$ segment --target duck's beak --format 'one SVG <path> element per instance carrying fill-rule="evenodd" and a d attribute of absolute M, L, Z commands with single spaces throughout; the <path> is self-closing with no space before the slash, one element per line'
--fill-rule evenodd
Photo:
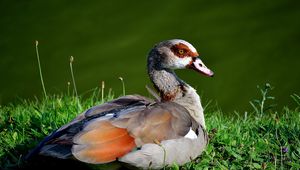
<path fill-rule="evenodd" d="M 193 59 L 191 63 L 187 66 L 187 68 L 192 69 L 207 76 L 212 77 L 213 77 L 214 74 L 213 71 L 212 71 L 206 67 L 200 58 L 195 58 L 197 57 L 193 58 L 191 59 Z"/>

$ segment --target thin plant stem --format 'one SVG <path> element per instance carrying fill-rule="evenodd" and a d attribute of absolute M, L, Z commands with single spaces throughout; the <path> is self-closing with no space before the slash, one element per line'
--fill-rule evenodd
<path fill-rule="evenodd" d="M 112 96 L 112 88 L 109 88 L 108 93 L 107 97 L 108 96 Z"/>
<path fill-rule="evenodd" d="M 67 82 L 67 95 L 70 96 L 70 82 Z"/>
<path fill-rule="evenodd" d="M 122 77 L 119 77 L 120 82 L 121 80 L 122 86 L 123 96 L 125 96 L 125 86 L 124 81 Z"/>
<path fill-rule="evenodd" d="M 39 44 L 37 40 L 36 39 L 35 46 L 36 54 L 38 62 L 39 72 L 42 86 L 45 98 L 47 99 L 47 95 L 44 83 L 43 78 L 41 67 L 39 56 L 38 45 Z"/>
<path fill-rule="evenodd" d="M 263 113 L 264 115 L 264 110 L 265 106 L 264 106 L 266 98 L 266 97 L 268 90 L 266 87 L 265 89 L 262 93 L 262 98 L 261 103 L 260 106 L 261 104 L 260 110 L 260 112 L 261 116 L 260 114 L 261 118 Z"/>
<path fill-rule="evenodd" d="M 276 169 L 277 165 L 277 158 L 276 153 L 274 157 L 275 157 L 274 160 L 274 164 L 276 170 L 277 168 Z"/>
<path fill-rule="evenodd" d="M 72 79 L 73 84 L 75 92 L 76 97 L 78 97 L 78 95 L 76 85 L 74 76 L 72 62 L 73 64 L 74 58 L 72 55 L 70 58 L 70 68 Z"/>
<path fill-rule="evenodd" d="M 70 68 L 73 84 L 76 97 L 77 104 L 78 106 L 78 110 L 81 111 L 82 110 L 82 106 L 81 106 L 77 91 L 75 80 L 74 75 L 73 69 L 73 65 L 72 65 L 74 61 L 74 57 L 72 55 L 70 58 Z"/>
<path fill-rule="evenodd" d="M 101 102 L 104 102 L 104 95 L 105 83 L 103 80 L 101 83 Z"/>
<path fill-rule="evenodd" d="M 280 168 L 283 169 L 283 155 L 282 151 L 283 147 L 281 145 L 280 148 Z"/>

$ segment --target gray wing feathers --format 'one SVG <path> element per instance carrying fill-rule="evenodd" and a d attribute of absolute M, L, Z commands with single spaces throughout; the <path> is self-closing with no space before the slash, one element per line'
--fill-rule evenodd
<path fill-rule="evenodd" d="M 85 127 L 89 122 L 101 117 L 106 117 L 104 115 L 117 113 L 132 107 L 133 109 L 137 106 L 142 106 L 144 107 L 149 104 L 153 101 L 142 96 L 136 95 L 127 95 L 111 101 L 91 108 L 79 115 L 69 123 L 63 126 L 48 136 L 42 141 L 39 144 L 39 145 L 28 153 L 25 158 L 29 159 L 36 154 L 46 155 L 66 159 L 72 157 L 71 149 L 73 144 L 73 137 Z"/>
<path fill-rule="evenodd" d="M 43 155 L 48 156 L 56 157 L 62 159 L 67 159 L 71 157 L 72 157 L 72 153 L 70 152 L 71 146 L 69 145 L 64 145 L 50 144 L 52 145 L 47 145 L 45 146 L 41 149 L 39 154 Z"/>
<path fill-rule="evenodd" d="M 184 107 L 176 103 L 172 102 L 161 102 L 144 108 L 136 109 L 128 112 L 124 114 L 121 112 L 120 116 L 112 121 L 113 125 L 120 128 L 126 128 L 128 131 L 135 139 L 137 146 L 140 146 L 146 143 L 153 143 L 154 140 L 161 141 L 163 140 L 180 138 L 186 135 L 192 125 L 192 118 Z"/>

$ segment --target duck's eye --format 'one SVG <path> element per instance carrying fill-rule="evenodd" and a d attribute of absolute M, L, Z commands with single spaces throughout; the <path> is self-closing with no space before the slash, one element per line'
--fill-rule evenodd
<path fill-rule="evenodd" d="M 183 49 L 179 49 L 178 53 L 180 54 L 184 54 L 184 50 Z"/>

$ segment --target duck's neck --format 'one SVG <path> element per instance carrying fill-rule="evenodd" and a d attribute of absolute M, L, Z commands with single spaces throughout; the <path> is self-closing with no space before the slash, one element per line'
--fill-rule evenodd
<path fill-rule="evenodd" d="M 154 86 L 159 93 L 162 100 L 163 101 L 170 101 L 175 102 L 185 107 L 190 113 L 194 120 L 200 124 L 205 128 L 205 124 L 203 110 L 200 99 L 199 95 L 197 94 L 195 89 L 190 86 L 179 78 L 176 75 L 173 70 L 163 69 L 155 67 L 155 65 L 151 65 L 151 64 L 152 63 L 148 64 L 148 73 L 152 82 L 153 82 Z"/>
<path fill-rule="evenodd" d="M 149 73 L 150 78 L 156 89 L 159 93 L 162 100 L 163 101 L 173 101 L 184 96 L 186 91 L 185 90 L 186 83 L 185 83 L 178 78 L 172 70 L 166 70 L 164 69 L 160 70 L 152 69 Z"/>

